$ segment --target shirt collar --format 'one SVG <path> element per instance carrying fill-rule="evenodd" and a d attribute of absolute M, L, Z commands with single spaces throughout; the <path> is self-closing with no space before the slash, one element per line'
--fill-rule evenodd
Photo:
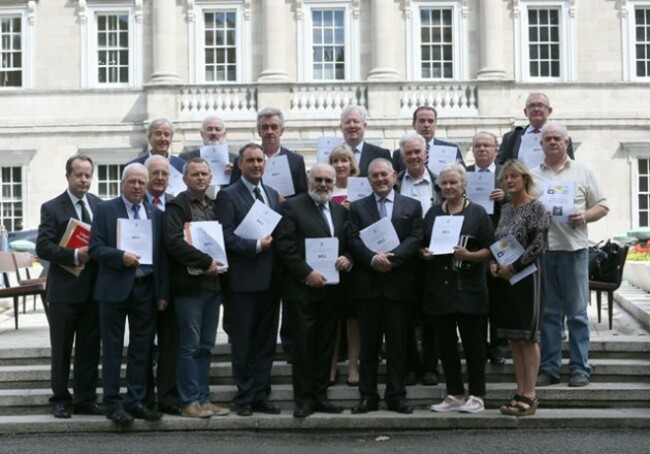
<path fill-rule="evenodd" d="M 409 173 L 407 168 L 406 172 L 405 170 L 404 179 L 411 180 L 414 184 L 420 182 L 425 181 L 429 183 L 432 183 L 431 178 L 431 176 L 426 167 L 421 177 L 417 179 L 412 177 Z"/>
<path fill-rule="evenodd" d="M 394 189 L 391 189 L 390 193 L 385 197 L 386 200 L 392 203 L 394 202 L 395 193 Z M 378 204 L 383 197 L 380 196 L 375 193 L 372 194 L 375 196 L 375 200 Z"/>

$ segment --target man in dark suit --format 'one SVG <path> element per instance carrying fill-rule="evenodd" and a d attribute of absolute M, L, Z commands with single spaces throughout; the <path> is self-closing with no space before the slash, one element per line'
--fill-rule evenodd
<path fill-rule="evenodd" d="M 37 257 L 50 262 L 47 281 L 47 300 L 49 304 L 49 321 L 52 356 L 51 371 L 51 384 L 53 395 L 50 399 L 53 415 L 57 418 L 70 418 L 71 414 L 66 406 L 73 402 L 72 409 L 75 414 L 104 414 L 104 409 L 96 403 L 100 341 L 99 316 L 97 303 L 93 299 L 93 288 L 97 270 L 96 263 L 90 259 L 87 246 L 76 248 L 68 248 L 59 245 L 71 218 L 90 224 L 92 219 L 92 214 L 101 200 L 89 192 L 94 169 L 93 161 L 85 155 L 75 155 L 66 161 L 67 191 L 42 205 L 41 210 L 41 223 L 39 227 L 36 248 Z M 68 385 L 73 342 L 75 347 L 73 384 L 74 398 L 69 394 Z M 82 268 L 78 277 L 62 267 L 77 267 Z"/>
<path fill-rule="evenodd" d="M 99 302 L 102 345 L 102 359 L 103 397 L 107 417 L 119 426 L 132 424 L 134 417 L 152 421 L 160 420 L 161 415 L 143 405 L 147 389 L 147 368 L 156 327 L 156 309 L 166 306 L 169 299 L 168 264 L 162 240 L 162 212 L 144 201 L 149 173 L 143 164 L 134 163 L 126 166 L 123 172 L 121 185 L 122 195 L 97 206 L 93 220 L 90 244 L 90 257 L 98 262 L 99 268 L 95 290 L 95 299 Z M 118 219 L 137 220 L 151 219 L 152 265 L 140 263 L 141 256 L 117 248 Z M 127 317 L 129 325 L 129 343 L 127 361 L 127 394 L 124 402 L 119 394 L 120 384 L 120 370 L 124 340 L 125 325 Z"/>
<path fill-rule="evenodd" d="M 280 211 L 279 194 L 273 189 L 261 183 L 265 165 L 264 153 L 259 145 L 251 143 L 241 148 L 237 163 L 242 178 L 218 192 L 216 203 L 217 220 L 222 223 L 229 264 L 229 285 L 231 309 L 231 334 L 232 370 L 237 389 L 233 402 L 234 409 L 239 416 L 250 416 L 255 411 L 277 415 L 281 411 L 269 401 L 270 389 L 270 374 L 274 356 L 278 324 L 280 290 L 278 269 L 275 264 L 275 256 L 272 249 L 273 235 L 267 235 L 257 239 L 249 239 L 238 236 L 235 231 L 257 199 L 275 211 Z"/>
<path fill-rule="evenodd" d="M 289 299 L 291 329 L 294 337 L 293 366 L 293 381 L 295 408 L 294 417 L 301 418 L 307 417 L 315 411 L 327 413 L 341 413 L 343 408 L 330 403 L 327 397 L 330 366 L 338 327 L 337 304 L 340 289 L 338 285 L 329 283 L 323 273 L 309 265 L 306 256 L 305 239 L 310 238 L 336 238 L 338 242 L 335 267 L 340 273 L 350 269 L 351 259 L 345 255 L 346 243 L 345 223 L 348 217 L 347 209 L 331 201 L 336 173 L 331 165 L 322 163 L 314 165 L 309 174 L 309 192 L 287 200 L 283 207 L 283 217 L 277 232 L 277 251 L 285 266 L 284 281 L 285 297 Z"/>
<path fill-rule="evenodd" d="M 357 105 L 351 105 L 342 110 L 341 115 L 340 125 L 344 140 L 353 152 L 359 168 L 359 176 L 368 176 L 368 165 L 375 159 L 380 157 L 390 160 L 390 151 L 386 149 L 373 145 L 364 141 L 365 132 L 367 127 L 367 121 L 368 113 L 364 107 Z"/>
<path fill-rule="evenodd" d="M 407 368 L 406 385 L 411 386 L 416 384 L 420 374 L 423 385 L 434 386 L 438 384 L 437 372 L 438 356 L 434 328 L 427 318 L 422 316 L 422 303 L 423 277 L 422 272 L 423 268 L 419 267 L 417 273 L 418 283 L 416 287 L 420 293 L 411 308 L 411 313 L 409 318 L 407 340 Z M 401 156 L 406 164 L 406 169 L 397 174 L 396 191 L 403 195 L 416 199 L 422 204 L 423 213 L 426 213 L 431 206 L 442 202 L 441 190 L 437 184 L 435 175 L 425 166 L 426 152 L 426 143 L 424 137 L 414 131 L 403 135 L 400 141 Z M 420 361 L 417 347 L 416 324 L 421 327 L 422 353 L 422 360 Z"/>
<path fill-rule="evenodd" d="M 431 106 L 424 105 L 417 108 L 413 114 L 413 121 L 412 125 L 415 131 L 423 137 L 426 141 L 425 156 L 425 165 L 428 161 L 428 151 L 433 146 L 447 146 L 456 148 L 456 161 L 464 165 L 463 155 L 459 147 L 453 143 L 435 138 L 436 127 L 437 123 L 437 112 L 435 108 Z M 405 160 L 403 159 L 401 150 L 398 149 L 393 152 L 392 160 L 395 170 L 398 174 L 406 168 Z"/>
<path fill-rule="evenodd" d="M 501 165 L 510 159 L 522 159 L 520 152 L 523 138 L 527 135 L 539 135 L 543 126 L 547 123 L 549 117 L 553 111 L 548 97 L 542 93 L 531 93 L 527 98 L 524 109 L 524 113 L 530 123 L 525 127 L 518 126 L 503 136 L 496 160 L 497 164 Z M 569 158 L 574 159 L 574 152 L 570 137 L 567 152 Z"/>
<path fill-rule="evenodd" d="M 490 195 L 490 200 L 494 201 L 494 211 L 489 216 L 494 228 L 498 225 L 502 203 L 505 203 L 505 192 L 499 187 L 498 176 L 502 165 L 495 163 L 497 153 L 497 138 L 494 134 L 487 132 L 479 132 L 474 137 L 472 143 L 472 150 L 476 164 L 467 167 L 467 172 L 488 172 L 494 175 L 495 183 L 495 188 Z M 508 347 L 508 340 L 505 338 L 499 338 L 496 333 L 496 325 L 491 322 L 494 320 L 494 305 L 490 304 L 489 330 L 490 340 L 488 352 L 491 363 L 495 365 L 504 365 Z M 490 298 L 496 297 L 495 282 L 488 269 L 488 293 Z"/>
<path fill-rule="evenodd" d="M 405 374 L 406 338 L 409 308 L 418 295 L 415 276 L 418 250 L 423 237 L 421 204 L 414 199 L 397 194 L 394 190 L 396 174 L 389 159 L 379 158 L 370 163 L 368 178 L 374 194 L 350 204 L 349 245 L 355 263 L 350 294 L 356 301 L 361 334 L 360 388 L 361 398 L 357 406 L 351 410 L 355 414 L 378 410 L 377 372 L 382 333 L 385 335 L 387 359 L 385 400 L 389 410 L 401 413 L 411 413 L 413 409 L 406 404 Z M 390 219 L 399 240 L 399 245 L 389 251 L 373 251 L 366 246 L 359 235 L 361 230 L 374 224 L 384 217 Z"/>
<path fill-rule="evenodd" d="M 174 134 L 174 127 L 170 120 L 162 118 L 153 120 L 148 126 L 147 131 L 147 137 L 150 147 L 150 151 L 141 155 L 126 164 L 137 163 L 144 164 L 147 158 L 153 155 L 160 155 L 168 159 L 171 165 L 182 174 L 185 161 L 182 159 L 171 154 L 171 146 Z"/>

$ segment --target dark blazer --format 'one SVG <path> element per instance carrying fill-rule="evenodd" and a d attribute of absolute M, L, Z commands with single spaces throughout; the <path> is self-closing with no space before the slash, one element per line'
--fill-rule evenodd
<path fill-rule="evenodd" d="M 41 206 L 41 222 L 39 226 L 36 248 L 38 257 L 50 263 L 47 284 L 47 301 L 52 304 L 63 303 L 83 303 L 92 298 L 92 290 L 97 271 L 97 263 L 91 259 L 85 266 L 78 278 L 60 266 L 74 266 L 74 249 L 61 247 L 59 243 L 65 232 L 70 218 L 78 219 L 78 215 L 68 194 L 65 190 L 62 194 L 47 202 Z M 87 198 L 91 210 L 94 214 L 101 199 L 92 194 L 88 193 Z"/>
<path fill-rule="evenodd" d="M 234 232 L 254 203 L 253 199 L 245 184 L 240 180 L 221 190 L 217 193 L 216 206 L 217 220 L 222 223 L 229 266 L 228 278 L 230 290 L 236 292 L 260 292 L 268 289 L 272 284 L 274 268 L 274 260 L 273 247 L 256 254 L 256 248 L 257 240 L 240 238 Z M 280 213 L 279 194 L 272 188 L 262 185 L 271 209 Z"/>
<path fill-rule="evenodd" d="M 510 159 L 517 159 L 521 142 L 521 137 L 530 125 L 526 127 L 517 126 L 514 129 L 503 136 L 495 162 L 501 165 Z M 569 138 L 567 153 L 571 159 L 575 159 L 573 147 L 571 139 Z"/>
<path fill-rule="evenodd" d="M 361 154 L 361 159 L 358 163 L 359 168 L 360 172 L 358 176 L 362 176 L 364 177 L 368 175 L 368 166 L 374 159 L 379 158 L 384 158 L 390 161 L 391 159 L 390 150 L 369 143 L 364 141 L 364 142 Z"/>
<path fill-rule="evenodd" d="M 131 267 L 127 268 L 123 264 L 124 251 L 116 249 L 117 231 L 117 218 L 123 218 L 128 219 L 127 209 L 121 195 L 111 200 L 100 203 L 94 211 L 94 215 L 90 243 L 90 256 L 99 263 L 99 268 L 95 290 L 95 300 L 102 302 L 119 302 L 127 299 L 135 281 L 136 268 Z M 164 247 L 162 233 L 162 211 L 145 202 L 141 205 L 146 209 L 147 218 L 152 220 L 154 279 L 155 284 L 156 300 L 169 300 L 169 270 L 167 256 Z"/>
<path fill-rule="evenodd" d="M 382 295 L 389 299 L 410 301 L 417 298 L 415 272 L 417 264 L 417 254 L 423 237 L 422 210 L 420 202 L 416 200 L 396 193 L 391 220 L 401 243 L 398 247 L 391 251 L 394 255 L 390 260 L 394 268 L 388 273 L 381 273 L 372 268 L 371 261 L 375 253 L 367 248 L 363 243 L 358 232 L 379 220 L 380 218 L 374 194 L 368 196 L 352 203 L 350 207 L 350 217 L 348 233 L 348 245 L 355 261 L 350 292 L 352 296 L 358 299 L 370 299 L 377 298 Z"/>
<path fill-rule="evenodd" d="M 399 173 L 405 170 L 406 166 L 403 159 L 401 155 L 401 151 L 398 147 L 393 153 L 392 158 L 393 166 L 396 172 Z M 463 155 L 460 149 L 456 144 L 449 142 L 437 139 L 434 136 L 434 145 L 447 146 L 454 147 L 457 149 L 457 153 L 456 160 L 464 166 L 464 160 Z"/>
<path fill-rule="evenodd" d="M 278 155 L 285 155 L 287 156 L 292 179 L 295 191 L 295 195 L 306 193 L 308 189 L 305 164 L 302 156 L 283 147 L 282 146 Z M 230 183 L 231 185 L 238 181 L 241 176 L 241 172 L 238 166 L 238 157 L 234 163 L 233 169 L 231 174 Z"/>
<path fill-rule="evenodd" d="M 169 160 L 170 164 L 180 172 L 183 173 L 183 168 L 185 164 L 185 160 L 170 154 Z M 139 163 L 144 164 L 149 157 L 149 152 L 148 152 L 136 158 L 131 161 L 127 162 L 127 165 L 133 163 Z"/>
<path fill-rule="evenodd" d="M 428 169 L 426 169 L 430 176 L 433 186 L 434 192 L 434 196 L 432 199 L 432 206 L 436 204 L 441 203 L 443 200 L 441 189 L 437 183 L 437 179 L 433 173 Z M 396 182 L 395 189 L 398 193 L 401 193 L 401 188 L 403 180 L 406 174 L 406 169 L 405 169 L 398 173 Z"/>
<path fill-rule="evenodd" d="M 496 229 L 500 217 L 501 207 L 504 204 L 509 200 L 507 194 L 502 201 L 494 203 L 494 210 L 492 215 L 488 215 L 492 223 L 494 229 Z M 500 188 L 498 177 L 501 170 L 501 165 L 495 163 L 495 170 L 494 174 L 495 182 L 495 188 Z M 467 167 L 467 172 L 476 172 L 476 165 L 474 164 Z"/>
<path fill-rule="evenodd" d="M 329 227 L 316 204 L 308 194 L 303 194 L 286 200 L 282 207 L 283 217 L 276 232 L 276 248 L 286 270 L 283 274 L 284 294 L 288 299 L 311 300 L 322 300 L 332 291 L 337 287 L 327 285 L 322 288 L 310 287 L 304 284 L 304 280 L 313 269 L 307 263 L 305 259 L 305 238 L 313 238 L 332 237 Z M 345 254 L 347 237 L 345 228 L 348 217 L 348 210 L 342 206 L 330 201 L 328 205 L 335 231 L 334 235 L 339 241 L 338 257 Z"/>

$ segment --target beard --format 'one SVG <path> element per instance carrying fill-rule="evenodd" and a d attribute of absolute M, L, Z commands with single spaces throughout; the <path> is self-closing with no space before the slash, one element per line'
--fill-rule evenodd
<path fill-rule="evenodd" d="M 332 197 L 332 192 L 330 191 L 323 193 L 313 190 L 310 189 L 308 192 L 309 196 L 317 203 L 326 203 L 330 201 Z"/>

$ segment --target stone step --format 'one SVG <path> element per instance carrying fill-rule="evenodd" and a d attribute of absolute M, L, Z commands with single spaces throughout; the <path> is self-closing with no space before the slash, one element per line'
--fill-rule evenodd
<path fill-rule="evenodd" d="M 592 380 L 600 382 L 650 382 L 650 359 L 594 359 L 590 361 L 592 368 Z M 48 387 L 50 378 L 50 366 L 46 364 L 22 365 L 0 366 L 0 389 Z M 514 375 L 514 367 L 511 360 L 507 360 L 506 365 L 496 366 L 486 363 L 486 381 L 491 382 L 512 382 Z M 213 362 L 211 369 L 211 384 L 234 384 L 231 365 L 227 362 Z M 273 365 L 271 379 L 272 384 L 292 384 L 292 366 L 284 361 L 276 361 Z M 338 367 L 339 374 L 337 384 L 345 384 L 347 379 L 348 366 L 340 363 Z M 568 364 L 563 364 L 561 371 L 562 375 L 568 377 L 570 373 Z M 379 367 L 380 379 L 385 373 L 385 361 Z M 122 365 L 122 376 L 124 379 L 126 366 Z M 466 373 L 465 366 L 463 362 L 463 372 Z M 439 379 L 443 380 L 442 373 Z"/>
<path fill-rule="evenodd" d="M 534 416 L 519 418 L 501 415 L 499 411 L 489 409 L 479 414 L 464 414 L 454 413 L 438 414 L 425 410 L 415 410 L 412 415 L 402 415 L 382 410 L 362 415 L 352 415 L 347 411 L 339 415 L 315 414 L 305 419 L 293 418 L 290 411 L 284 411 L 279 415 L 261 415 L 255 414 L 251 417 L 239 417 L 233 414 L 223 417 L 214 417 L 206 420 L 166 416 L 160 422 L 153 423 L 137 420 L 128 431 L 135 432 L 174 431 L 294 431 L 361 431 L 424 430 L 465 430 L 514 429 L 530 430 L 549 429 L 598 429 L 607 430 L 650 429 L 650 409 L 644 408 L 580 409 L 554 409 L 540 408 Z M 70 419 L 56 419 L 50 415 L 31 415 L 17 416 L 0 416 L 0 435 L 47 433 L 56 434 L 103 432 L 114 432 L 119 430 L 103 416 L 74 416 Z"/>
<path fill-rule="evenodd" d="M 650 383 L 610 383 L 592 382 L 589 386 L 581 388 L 569 388 L 565 382 L 537 389 L 542 408 L 629 408 L 636 407 L 650 409 Z M 48 414 L 49 410 L 48 399 L 52 392 L 46 388 L 36 388 L 32 389 L 0 389 L 0 415 Z M 408 387 L 408 403 L 418 409 L 428 409 L 432 403 L 437 403 L 445 397 L 446 391 L 443 385 L 429 387 L 419 386 Z M 487 383 L 486 408 L 496 409 L 511 397 L 515 390 L 515 383 Z M 331 401 L 346 408 L 352 408 L 359 398 L 358 389 L 341 385 L 331 387 L 328 394 Z M 272 386 L 271 400 L 282 409 L 290 411 L 293 407 L 293 390 L 291 385 L 282 384 Z M 232 385 L 211 385 L 212 401 L 225 406 L 229 405 L 236 393 L 236 388 Z M 384 385 L 379 385 L 379 394 L 383 395 Z M 101 397 L 101 388 L 97 392 Z"/>

